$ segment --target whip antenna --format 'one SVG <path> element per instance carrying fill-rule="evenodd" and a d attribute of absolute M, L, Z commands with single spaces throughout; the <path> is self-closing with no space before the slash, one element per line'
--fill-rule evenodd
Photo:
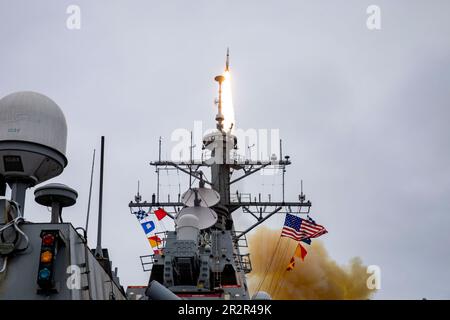
<path fill-rule="evenodd" d="M 93 178 L 95 159 L 95 154 L 96 150 L 94 148 L 93 153 L 92 163 L 91 170 L 90 181 L 89 192 L 87 210 L 86 223 L 85 228 L 86 236 L 87 238 L 89 219 L 90 211 L 91 199 L 93 182 Z"/>

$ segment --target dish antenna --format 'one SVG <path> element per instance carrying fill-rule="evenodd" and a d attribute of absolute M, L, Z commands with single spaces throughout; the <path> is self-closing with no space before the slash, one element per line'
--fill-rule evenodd
<path fill-rule="evenodd" d="M 203 207 L 212 207 L 216 205 L 220 200 L 220 195 L 214 190 L 208 188 L 204 188 L 200 187 L 201 188 L 192 188 L 186 191 L 181 197 L 181 201 L 185 206 L 190 207 L 198 206 Z M 197 204 L 195 203 L 197 199 Z"/>
<path fill-rule="evenodd" d="M 208 228 L 212 226 L 217 222 L 218 218 L 217 213 L 212 209 L 205 207 L 198 206 L 194 207 L 186 207 L 180 210 L 175 219 L 176 226 L 181 219 L 182 221 L 183 216 L 188 214 L 194 216 L 198 218 L 198 222 L 197 226 L 200 230 Z"/>

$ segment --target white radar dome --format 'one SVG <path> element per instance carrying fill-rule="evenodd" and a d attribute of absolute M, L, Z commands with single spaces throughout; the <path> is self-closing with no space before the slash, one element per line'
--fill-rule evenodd
<path fill-rule="evenodd" d="M 177 220 L 177 228 L 176 226 L 177 234 L 177 240 L 189 240 L 196 241 L 199 233 L 199 219 L 197 216 L 190 214 L 186 214 L 182 216 Z"/>
<path fill-rule="evenodd" d="M 25 91 L 10 94 L 0 99 L 0 175 L 4 176 L 7 181 L 28 181 L 28 185 L 31 186 L 60 175 L 67 164 L 66 156 L 67 128 L 65 117 L 59 106 L 53 100 L 39 93 Z"/>

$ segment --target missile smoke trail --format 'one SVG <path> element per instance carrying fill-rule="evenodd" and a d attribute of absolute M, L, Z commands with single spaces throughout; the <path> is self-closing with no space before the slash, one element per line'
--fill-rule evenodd
<path fill-rule="evenodd" d="M 288 238 L 280 238 L 280 231 L 262 227 L 255 232 L 249 239 L 249 245 L 253 270 L 248 277 L 250 290 L 252 294 L 258 291 L 266 291 L 275 299 L 295 300 L 300 299 L 369 299 L 374 291 L 367 288 L 366 282 L 369 275 L 366 272 L 366 268 L 359 257 L 352 258 L 347 266 L 340 266 L 330 258 L 321 240 L 313 239 L 311 246 L 304 245 L 308 252 L 304 262 L 296 258 L 294 270 L 286 271 L 286 267 L 295 250 L 297 242 Z"/>

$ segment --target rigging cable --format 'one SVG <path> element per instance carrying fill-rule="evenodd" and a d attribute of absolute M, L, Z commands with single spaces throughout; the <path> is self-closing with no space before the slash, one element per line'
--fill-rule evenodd
<path fill-rule="evenodd" d="M 95 154 L 96 150 L 94 148 L 93 155 L 91 170 L 90 182 L 88 200 L 87 212 L 85 228 L 86 236 L 87 238 L 88 228 L 89 219 L 90 211 L 91 200 L 93 181 L 94 168 L 95 160 Z"/>
<path fill-rule="evenodd" d="M 263 276 L 260 282 L 257 287 L 256 292 L 259 292 L 266 278 L 268 272 L 273 263 L 274 260 L 272 258 L 270 264 L 268 264 L 263 274 Z M 277 251 L 280 243 L 281 238 L 281 234 L 280 232 L 280 236 L 275 247 L 274 251 L 272 255 Z"/>
<path fill-rule="evenodd" d="M 274 287 L 272 291 L 274 297 L 281 284 L 281 281 L 279 280 L 283 280 L 283 277 L 286 271 L 286 267 L 284 266 L 284 262 L 286 261 L 289 256 L 289 252 L 290 242 L 288 241 L 285 249 L 280 259 L 282 269 L 279 271 L 277 271 L 281 268 L 277 268 L 275 275 L 279 273 L 278 277 L 275 278 L 277 279 L 274 283 Z"/>
<path fill-rule="evenodd" d="M 286 244 L 282 247 L 284 248 L 279 251 L 282 252 L 280 258 L 276 264 L 271 274 L 271 280 L 268 287 L 268 291 L 271 291 L 273 282 L 277 278 L 277 273 L 280 268 L 280 266 L 283 267 L 284 261 L 284 259 L 283 259 L 286 254 L 287 250 L 289 247 L 289 241 L 284 241 L 285 243 Z M 276 281 L 275 284 L 276 286 Z"/>
<path fill-rule="evenodd" d="M 274 296 L 272 297 L 275 297 L 278 293 L 285 281 L 285 279 L 284 277 L 287 271 L 287 269 L 284 269 L 280 275 L 278 281 L 278 286 L 275 286 L 274 291 Z M 287 256 L 283 256 L 282 259 L 285 260 L 289 257 L 289 255 Z M 300 241 L 298 241 L 297 244 L 300 244 Z M 294 258 L 295 260 L 295 257 Z"/>

